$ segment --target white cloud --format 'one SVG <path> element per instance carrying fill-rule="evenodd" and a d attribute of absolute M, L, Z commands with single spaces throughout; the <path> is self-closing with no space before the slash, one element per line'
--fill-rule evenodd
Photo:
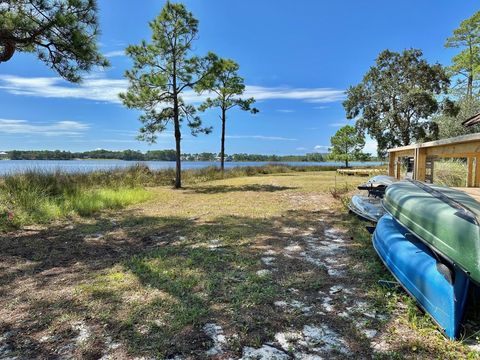
<path fill-rule="evenodd" d="M 115 103 L 121 103 L 117 94 L 125 90 L 128 84 L 127 80 L 116 80 L 101 78 L 88 78 L 78 85 L 72 85 L 61 79 L 56 77 L 44 77 L 28 78 L 9 75 L 0 75 L 0 88 L 12 94 L 50 98 L 71 98 L 92 100 Z"/>
<path fill-rule="evenodd" d="M 310 89 L 306 88 L 268 87 L 256 86 L 250 86 L 246 85 L 245 97 L 253 97 L 258 100 L 275 99 L 303 100 L 309 102 L 322 103 L 326 103 L 339 101 L 345 98 L 345 90 L 340 90 L 328 88 L 314 88 Z"/>
<path fill-rule="evenodd" d="M 273 136 L 253 135 L 227 135 L 226 138 L 235 139 L 253 139 L 264 140 L 283 141 L 296 141 L 299 139 L 281 137 L 277 136 Z"/>
<path fill-rule="evenodd" d="M 50 123 L 34 123 L 24 120 L 0 119 L 0 133 L 11 134 L 30 134 L 50 136 L 71 135 L 80 135 L 91 127 L 87 124 L 74 121 L 62 121 Z"/>
<path fill-rule="evenodd" d="M 108 58 L 117 57 L 127 56 L 125 54 L 125 50 L 116 50 L 114 51 L 110 51 L 105 53 L 104 56 Z"/>
<path fill-rule="evenodd" d="M 329 126 L 332 127 L 342 127 L 348 125 L 347 123 L 343 122 L 337 122 L 333 123 L 330 123 Z"/>
<path fill-rule="evenodd" d="M 305 151 L 308 149 L 304 147 L 297 147 L 296 150 L 299 151 Z"/>
<path fill-rule="evenodd" d="M 80 84 L 70 84 L 58 77 L 33 77 L 29 78 L 12 75 L 0 75 L 0 88 L 9 93 L 17 95 L 32 96 L 50 98 L 71 98 L 82 99 L 114 103 L 121 103 L 118 94 L 126 90 L 129 82 L 125 79 L 114 79 L 102 78 L 103 74 L 96 76 L 91 76 L 87 78 Z M 244 97 L 253 97 L 257 100 L 273 100 L 277 99 L 298 100 L 310 102 L 323 103 L 335 102 L 344 99 L 345 95 L 344 90 L 340 90 L 328 88 L 314 88 L 310 89 L 304 88 L 272 87 L 267 87 L 247 85 L 245 90 Z M 186 102 L 195 103 L 201 102 L 207 98 L 208 94 L 199 95 L 192 91 L 185 91 L 183 95 Z"/>
<path fill-rule="evenodd" d="M 315 106 L 314 109 L 319 110 L 327 109 L 329 107 L 327 106 Z"/>
<path fill-rule="evenodd" d="M 320 145 L 316 145 L 315 147 L 314 145 L 314 150 L 317 151 L 328 151 L 330 147 L 331 146 Z"/>
<path fill-rule="evenodd" d="M 280 109 L 276 110 L 277 112 L 286 113 L 293 113 L 294 111 L 295 110 L 285 109 Z"/>

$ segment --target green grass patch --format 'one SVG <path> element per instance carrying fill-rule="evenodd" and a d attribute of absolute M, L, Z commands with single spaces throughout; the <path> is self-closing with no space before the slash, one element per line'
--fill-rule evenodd
<path fill-rule="evenodd" d="M 152 196 L 147 190 L 139 188 L 122 188 L 120 189 L 101 189 L 80 193 L 67 199 L 66 204 L 66 208 L 82 216 L 88 216 L 103 209 L 118 209 L 133 204 L 139 203 L 147 200 Z"/>
<path fill-rule="evenodd" d="M 442 160 L 435 161 L 434 166 L 434 183 L 440 185 L 456 187 L 465 187 L 467 179 L 467 164 L 465 160 L 461 159 L 444 159 Z"/>
<path fill-rule="evenodd" d="M 0 228 L 6 229 L 14 227 L 20 227 L 29 224 L 40 223 L 47 223 L 53 220 L 77 215 L 88 216 L 105 209 L 118 209 L 133 204 L 139 203 L 147 200 L 152 196 L 148 190 L 141 188 L 121 188 L 111 189 L 107 188 L 93 189 L 79 189 L 58 194 L 51 191 L 46 187 L 28 185 L 24 187 L 18 186 L 10 187 L 4 183 L 0 188 L 0 205 L 1 209 L 0 218 Z"/>

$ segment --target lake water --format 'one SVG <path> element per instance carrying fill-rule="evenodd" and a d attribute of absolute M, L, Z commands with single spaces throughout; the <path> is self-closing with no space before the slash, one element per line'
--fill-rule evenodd
<path fill-rule="evenodd" d="M 89 172 L 99 170 L 106 170 L 130 167 L 138 163 L 147 165 L 150 169 L 155 170 L 170 168 L 175 168 L 175 162 L 163 161 L 133 161 L 111 160 L 0 160 L 0 175 L 19 173 L 31 170 L 37 170 L 49 172 L 60 170 L 71 173 L 82 172 Z M 298 166 L 343 166 L 343 162 L 280 162 L 283 164 Z M 186 161 L 182 163 L 182 169 L 196 169 L 211 166 L 220 166 L 219 162 L 190 162 Z M 273 162 L 226 162 L 224 167 L 229 168 L 244 166 L 261 166 L 266 164 L 270 164 Z M 370 162 L 366 163 L 358 162 L 350 162 L 351 166 L 371 166 L 380 165 L 382 162 Z"/>

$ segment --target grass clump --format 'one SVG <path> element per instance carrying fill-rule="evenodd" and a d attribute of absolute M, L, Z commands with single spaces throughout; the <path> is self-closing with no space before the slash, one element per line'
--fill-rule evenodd
<path fill-rule="evenodd" d="M 100 180 L 97 174 L 68 174 L 60 172 L 52 173 L 44 173 L 36 171 L 26 173 L 4 177 L 0 182 L 0 228 L 4 229 L 37 223 L 46 223 L 56 219 L 75 215 L 88 216 L 104 209 L 116 209 L 147 200 L 151 195 L 146 189 L 135 186 L 135 182 L 128 176 L 132 171 L 125 171 L 126 177 L 120 182 L 107 179 Z"/>
<path fill-rule="evenodd" d="M 67 208 L 68 208 L 82 216 L 88 216 L 103 209 L 118 209 L 133 204 L 145 201 L 150 198 L 149 192 L 144 189 L 138 188 L 122 188 L 118 189 L 100 189 L 78 194 L 67 200 Z"/>

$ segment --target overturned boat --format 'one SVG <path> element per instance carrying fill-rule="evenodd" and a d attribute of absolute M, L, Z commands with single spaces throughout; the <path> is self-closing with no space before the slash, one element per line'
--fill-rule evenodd
<path fill-rule="evenodd" d="M 369 195 L 374 196 L 383 197 L 384 192 L 387 187 L 395 182 L 400 181 L 394 177 L 385 175 L 379 175 L 373 177 L 363 184 L 357 187 L 360 190 L 367 190 Z"/>
<path fill-rule="evenodd" d="M 393 177 L 384 175 L 379 175 L 373 177 L 366 182 L 358 187 L 359 190 L 366 190 L 369 195 L 354 195 L 351 200 L 348 206 L 350 211 L 360 217 L 373 222 L 377 222 L 385 213 L 382 202 L 386 187 L 399 180 Z"/>
<path fill-rule="evenodd" d="M 373 235 L 373 244 L 376 251 L 385 265 L 404 288 L 433 319 L 447 337 L 452 339 L 457 338 L 460 332 L 462 320 L 465 312 L 469 283 L 469 279 L 461 269 L 443 260 L 419 239 L 414 236 L 394 219 L 391 215 L 387 214 L 380 219 Z"/>
<path fill-rule="evenodd" d="M 480 204 L 464 192 L 446 187 L 429 185 L 416 181 L 410 180 L 408 181 L 401 181 L 388 186 L 383 202 L 385 208 L 398 222 L 421 240 L 433 251 L 450 262 L 456 268 L 461 268 L 475 283 L 480 284 L 480 228 L 478 218 L 480 214 Z"/>
<path fill-rule="evenodd" d="M 382 199 L 379 197 L 364 195 L 353 195 L 348 206 L 350 211 L 360 217 L 373 222 L 377 222 L 385 213 L 382 203 Z"/>

